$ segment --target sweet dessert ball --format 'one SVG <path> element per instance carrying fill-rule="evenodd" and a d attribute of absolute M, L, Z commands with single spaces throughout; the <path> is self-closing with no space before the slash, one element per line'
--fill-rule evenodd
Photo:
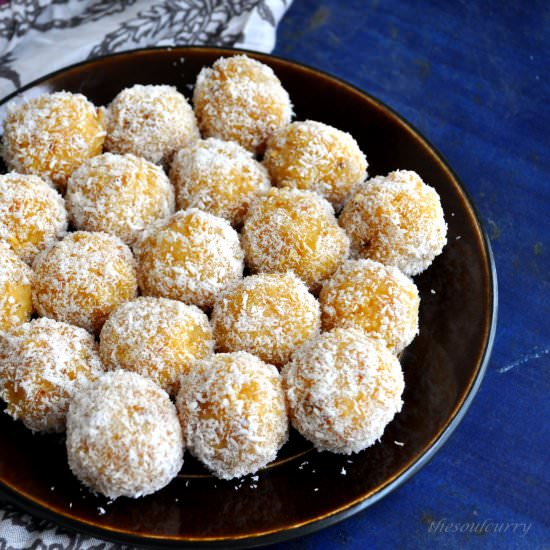
<path fill-rule="evenodd" d="M 371 337 L 383 339 L 392 352 L 398 353 L 410 344 L 418 332 L 418 319 L 420 299 L 414 282 L 393 266 L 385 266 L 368 258 L 361 260 L 349 260 L 342 265 L 332 278 L 325 282 L 319 296 L 321 305 L 323 330 L 330 330 L 335 327 L 349 328 L 354 327 L 362 330 Z"/>
<path fill-rule="evenodd" d="M 212 312 L 211 320 L 218 351 L 224 352 L 245 351 L 256 355 L 264 361 L 280 368 L 289 360 L 294 350 L 320 330 L 320 305 L 301 280 L 290 272 L 285 274 L 263 274 L 246 277 L 228 288 L 216 302 Z"/>
<path fill-rule="evenodd" d="M 33 272 L 13 251 L 6 242 L 0 240 L 0 333 L 13 327 L 29 320 L 33 310 L 31 289 L 31 285 L 33 280 Z"/>
<path fill-rule="evenodd" d="M 367 161 L 354 138 L 349 134 L 320 122 L 307 120 L 294 122 L 276 131 L 269 139 L 263 162 L 270 174 L 274 185 L 314 191 L 320 194 L 330 202 L 336 210 L 340 209 L 347 195 L 360 183 L 364 181 L 367 175 Z"/>
<path fill-rule="evenodd" d="M 121 91 L 110 104 L 105 115 L 107 134 L 105 141 L 105 150 L 120 154 L 129 153 L 142 157 L 154 163 L 168 164 L 176 150 L 185 146 L 200 137 L 193 111 L 186 99 L 175 87 L 166 85 L 135 85 Z"/>
<path fill-rule="evenodd" d="M 152 381 L 136 373 L 120 370 L 103 374 L 98 380 L 77 392 L 70 405 L 67 417 L 67 436 L 66 443 L 69 466 L 74 475 L 87 487 L 112 499 L 122 496 L 136 498 L 156 492 L 168 484 L 178 473 L 183 463 L 183 439 L 176 409 L 166 392 Z"/>
<path fill-rule="evenodd" d="M 71 323 L 84 328 L 97 335 L 111 311 L 123 302 L 133 299 L 137 293 L 135 262 L 130 249 L 117 237 L 103 233 L 93 233 L 79 231 L 69 234 L 62 240 L 40 254 L 34 262 L 35 280 L 33 288 L 33 304 L 40 315 Z"/>
<path fill-rule="evenodd" d="M 236 143 L 223 141 L 213 137 L 196 142 L 192 145 L 177 152 L 173 160 L 170 171 L 170 178 L 176 189 L 176 201 L 178 209 L 196 207 L 226 219 L 236 226 L 241 225 L 250 203 L 255 196 L 264 194 L 270 189 L 270 182 L 266 169 L 254 159 L 251 153 Z"/>
<path fill-rule="evenodd" d="M 0 336 L 0 394 L 7 405 L 6 412 L 15 419 L 20 419 L 29 430 L 44 432 L 62 432 L 65 428 L 66 414 L 71 400 L 76 391 L 86 384 L 100 376 L 103 370 L 94 338 L 84 329 L 46 318 L 40 318 L 13 328 Z"/>
<path fill-rule="evenodd" d="M 374 177 L 358 188 L 345 206 L 339 219 L 340 224 L 346 231 L 350 238 L 352 251 L 355 256 L 369 258 L 385 264 L 396 266 L 407 275 L 412 276 L 423 272 L 441 252 L 446 243 L 447 228 L 439 196 L 435 189 L 425 184 L 419 176 L 413 171 L 400 170 L 389 173 L 386 177 Z"/>
<path fill-rule="evenodd" d="M 121 155 L 106 153 L 88 160 L 73 173 L 68 182 L 66 196 L 67 208 L 72 222 L 77 228 L 89 231 L 101 231 L 115 235 L 128 244 L 133 243 L 144 229 L 156 221 L 166 218 L 174 212 L 174 190 L 163 170 L 158 166 L 142 158 L 129 154 Z"/>
<path fill-rule="evenodd" d="M 320 451 L 349 454 L 364 450 L 380 439 L 387 425 L 401 409 L 404 380 L 399 361 L 383 344 L 354 329 L 335 329 L 310 340 L 294 354 L 293 359 L 282 371 L 283 383 L 289 407 L 289 413 L 292 425 Z"/>
<path fill-rule="evenodd" d="M 272 188 L 267 196 L 257 199 L 252 205 L 242 230 L 242 242 L 247 264 L 253 272 L 282 273 L 291 270 L 304 281 L 313 292 L 317 292 L 323 280 L 332 275 L 349 253 L 349 241 L 344 231 L 339 227 L 330 204 L 316 193 L 301 190 Z"/>
<path fill-rule="evenodd" d="M 38 176 L 18 174 L 13 172 L 0 176 L 0 238 L 8 242 L 14 251 L 27 263 L 32 263 L 37 253 L 51 245 L 65 234 L 67 227 L 67 214 L 63 199 L 52 187 Z"/>
<path fill-rule="evenodd" d="M 229 479 L 253 473 L 275 459 L 277 452 L 287 439 L 288 424 L 285 400 L 280 376 L 276 368 L 263 362 L 255 356 L 245 352 L 217 354 L 196 363 L 193 368 L 183 375 L 176 402 L 186 447 L 212 471 L 214 475 L 223 479 Z"/>
<path fill-rule="evenodd" d="M 180 211 L 164 222 L 148 231 L 135 249 L 138 261 L 138 277 L 141 290 L 144 295 L 164 297 L 178 300 L 205 309 L 211 308 L 218 293 L 233 281 L 242 277 L 244 266 L 244 254 L 240 246 L 238 234 L 226 220 L 200 210 L 192 208 Z"/>
<path fill-rule="evenodd" d="M 253 153 L 260 154 L 264 151 L 267 138 L 277 129 L 289 123 L 292 115 L 292 107 L 289 96 L 270 67 L 244 55 L 217 59 L 211 68 L 203 68 L 198 76 L 194 90 L 193 101 L 199 127 L 204 137 L 215 137 L 229 141 L 235 141 Z"/>
<path fill-rule="evenodd" d="M 194 360 L 201 359 L 214 352 L 214 342 L 208 318 L 199 308 L 174 300 L 152 297 L 140 297 L 135 300 L 123 303 L 113 311 L 103 326 L 100 335 L 100 356 L 106 368 L 113 370 L 120 368 L 136 372 L 153 380 L 168 393 L 173 394 L 177 391 L 181 374 L 188 370 Z"/>
<path fill-rule="evenodd" d="M 53 183 L 60 191 L 64 191 L 68 178 L 75 169 L 87 159 L 101 153 L 105 136 L 101 112 L 82 95 L 65 92 L 57 92 L 50 94 L 46 94 L 10 108 L 4 124 L 3 147 L 3 156 L 8 169 L 26 174 L 35 174 Z"/>

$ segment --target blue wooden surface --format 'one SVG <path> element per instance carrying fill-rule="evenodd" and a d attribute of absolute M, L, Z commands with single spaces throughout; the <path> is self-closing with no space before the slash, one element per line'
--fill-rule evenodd
<path fill-rule="evenodd" d="M 550 548 L 550 405 L 549 281 L 550 189 L 550 3 L 546 1 L 511 2 L 428 1 L 296 0 L 280 26 L 275 54 L 302 62 L 339 76 L 378 97 L 411 122 L 441 151 L 472 194 L 491 239 L 499 277 L 499 319 L 494 351 L 484 383 L 466 418 L 441 451 L 415 478 L 379 503 L 347 521 L 289 544 L 290 548 Z M 472 523 L 484 525 L 484 534 L 454 531 Z M 495 533 L 496 524 L 509 525 L 506 532 Z"/>

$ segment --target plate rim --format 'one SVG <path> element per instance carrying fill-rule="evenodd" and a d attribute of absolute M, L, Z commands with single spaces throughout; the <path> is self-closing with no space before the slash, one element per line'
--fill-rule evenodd
<path fill-rule="evenodd" d="M 188 538 L 164 535 L 160 536 L 136 535 L 129 531 L 116 530 L 52 511 L 31 496 L 22 494 L 0 480 L 0 495 L 29 513 L 60 525 L 70 530 L 116 542 L 146 548 L 203 547 L 248 548 L 283 542 L 313 533 L 338 523 L 364 510 L 377 502 L 409 480 L 429 462 L 448 440 L 465 416 L 479 390 L 490 360 L 495 338 L 498 313 L 498 278 L 491 244 L 478 210 L 468 190 L 442 154 L 423 133 L 386 103 L 355 85 L 335 75 L 304 63 L 276 55 L 239 48 L 193 45 L 179 46 L 160 46 L 131 49 L 96 57 L 68 65 L 35 79 L 0 99 L 0 106 L 6 105 L 22 93 L 48 80 L 73 69 L 105 60 L 132 54 L 181 51 L 182 55 L 193 50 L 223 54 L 242 54 L 276 60 L 280 63 L 299 68 L 324 77 L 364 97 L 381 110 L 387 112 L 406 130 L 422 143 L 434 159 L 449 176 L 463 197 L 464 204 L 470 209 L 479 234 L 481 246 L 485 253 L 484 261 L 488 276 L 489 290 L 488 318 L 485 340 L 479 355 L 479 364 L 475 373 L 470 379 L 469 387 L 436 437 L 428 442 L 426 450 L 399 472 L 376 489 L 322 516 L 284 528 L 227 538 L 214 537 Z"/>

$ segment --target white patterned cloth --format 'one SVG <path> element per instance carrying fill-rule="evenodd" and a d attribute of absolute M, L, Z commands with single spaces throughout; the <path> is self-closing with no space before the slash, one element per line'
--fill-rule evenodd
<path fill-rule="evenodd" d="M 86 59 L 120 51 L 150 46 L 189 45 L 212 45 L 238 47 L 267 52 L 273 50 L 277 25 L 292 0 L 88 0 L 14 0 L 5 3 L 0 0 L 0 98 L 39 77 L 66 66 Z"/>
<path fill-rule="evenodd" d="M 175 45 L 212 45 L 238 47 L 269 53 L 274 48 L 277 24 L 290 4 L 291 0 L 126 0 L 15 0 L 7 3 L 0 0 L 0 98 L 37 78 L 68 65 L 90 58 L 120 51 L 150 46 Z M 128 548 L 64 530 L 48 522 L 36 519 L 11 506 L 0 502 L 0 550 L 100 550 Z"/>

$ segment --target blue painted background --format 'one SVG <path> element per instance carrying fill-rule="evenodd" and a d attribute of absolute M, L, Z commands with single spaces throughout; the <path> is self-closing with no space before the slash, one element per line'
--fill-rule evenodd
<path fill-rule="evenodd" d="M 419 129 L 444 155 L 471 193 L 489 233 L 496 261 L 500 288 L 499 320 L 493 356 L 483 385 L 466 418 L 442 450 L 415 478 L 379 503 L 343 523 L 285 545 L 291 548 L 550 548 L 550 375 L 549 308 L 550 164 L 550 1 L 382 1 L 296 0 L 280 26 L 275 54 L 305 63 L 350 81 L 388 104 Z M 483 523 L 491 530 L 494 523 L 510 524 L 506 533 L 456 533 L 451 523 Z M 429 530 L 432 523 L 448 526 L 449 532 Z M 529 525 L 512 531 L 514 522 Z"/>

